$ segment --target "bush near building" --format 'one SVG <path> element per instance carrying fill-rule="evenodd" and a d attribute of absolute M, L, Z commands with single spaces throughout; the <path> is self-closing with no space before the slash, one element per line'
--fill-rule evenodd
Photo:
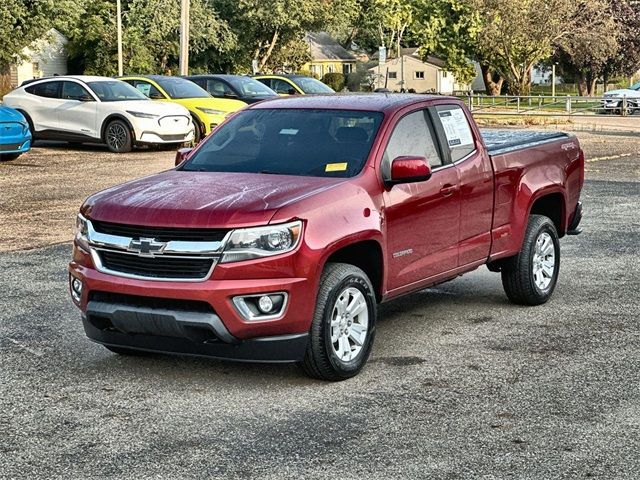
<path fill-rule="evenodd" d="M 329 73 L 323 75 L 322 82 L 329 86 L 337 92 L 342 91 L 345 86 L 346 80 L 344 74 L 337 72 Z"/>

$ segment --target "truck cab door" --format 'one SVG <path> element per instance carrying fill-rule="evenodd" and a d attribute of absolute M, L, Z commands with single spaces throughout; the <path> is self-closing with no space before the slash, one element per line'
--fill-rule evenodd
<path fill-rule="evenodd" d="M 383 179 L 389 178 L 391 160 L 400 156 L 421 156 L 427 159 L 432 169 L 432 176 L 427 181 L 394 185 L 383 192 L 383 199 L 385 206 L 384 217 L 386 226 L 388 275 L 387 286 L 388 291 L 410 286 L 457 268 L 458 264 L 458 245 L 460 210 L 460 197 L 458 171 L 454 166 L 445 162 L 441 153 L 429 111 L 422 109 L 407 114 L 398 121 L 390 137 L 380 165 Z"/>
<path fill-rule="evenodd" d="M 440 137 L 445 141 L 440 143 L 445 153 L 458 171 L 460 182 L 460 202 L 459 265 L 463 266 L 481 261 L 486 261 L 490 252 L 494 202 L 494 176 L 491 161 L 479 137 L 471 127 L 470 121 L 464 109 L 459 104 L 442 104 L 436 106 L 434 118 L 436 129 L 441 132 Z"/>

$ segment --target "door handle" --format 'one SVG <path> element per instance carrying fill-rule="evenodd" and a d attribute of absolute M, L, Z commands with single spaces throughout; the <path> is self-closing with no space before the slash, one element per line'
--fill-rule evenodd
<path fill-rule="evenodd" d="M 457 189 L 457 187 L 453 185 L 449 184 L 445 184 L 440 190 L 440 194 L 443 196 L 447 197 L 453 195 Z"/>

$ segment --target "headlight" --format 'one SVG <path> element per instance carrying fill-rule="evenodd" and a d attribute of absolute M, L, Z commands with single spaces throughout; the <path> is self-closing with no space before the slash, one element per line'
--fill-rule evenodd
<path fill-rule="evenodd" d="M 296 248 L 300 238 L 302 229 L 302 221 L 295 221 L 289 223 L 271 226 L 239 229 L 233 231 L 225 246 L 222 258 L 221 263 L 233 262 L 258 258 L 281 254 L 288 252 Z"/>
<path fill-rule="evenodd" d="M 196 107 L 198 110 L 206 114 L 215 115 L 223 115 L 227 113 L 227 112 L 224 111 L 207 108 L 201 107 Z"/>
<path fill-rule="evenodd" d="M 161 115 L 152 114 L 143 112 L 134 111 L 131 111 L 127 110 L 127 113 L 131 114 L 133 116 L 138 118 L 153 119 L 157 118 Z"/>
<path fill-rule="evenodd" d="M 88 220 L 78 213 L 76 220 L 76 228 L 75 239 L 78 244 L 83 248 L 88 251 L 89 250 L 88 235 Z"/>

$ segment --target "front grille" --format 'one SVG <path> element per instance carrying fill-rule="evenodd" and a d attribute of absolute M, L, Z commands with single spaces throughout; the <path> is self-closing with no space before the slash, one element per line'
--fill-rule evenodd
<path fill-rule="evenodd" d="M 182 116 L 169 116 L 159 119 L 159 125 L 163 127 L 172 128 L 181 128 L 186 127 L 189 123 L 189 118 Z"/>
<path fill-rule="evenodd" d="M 222 241 L 229 230 L 225 229 L 181 228 L 139 226 L 124 224 L 118 224 L 92 220 L 91 222 L 95 230 L 100 233 L 133 238 L 153 238 L 158 241 L 163 242 L 174 241 L 205 241 L 209 242 L 218 241 Z"/>
<path fill-rule="evenodd" d="M 160 138 L 164 141 L 182 141 L 187 136 L 184 134 L 167 134 L 165 135 L 159 135 Z"/>
<path fill-rule="evenodd" d="M 100 259 L 104 268 L 117 272 L 151 278 L 186 279 L 192 280 L 206 278 L 213 264 L 214 260 L 213 258 L 171 257 L 162 255 L 155 257 L 142 257 L 130 254 L 110 251 L 99 251 Z"/>
<path fill-rule="evenodd" d="M 21 144 L 17 143 L 18 144 L 0 144 L 0 151 L 10 151 L 17 150 L 20 148 Z"/>

